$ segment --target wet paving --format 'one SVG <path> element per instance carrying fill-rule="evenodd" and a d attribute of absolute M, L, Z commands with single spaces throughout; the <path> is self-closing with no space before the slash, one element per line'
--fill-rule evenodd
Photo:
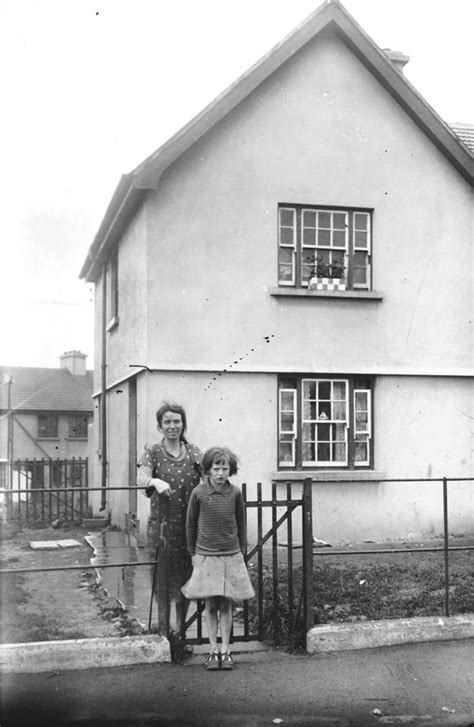
<path fill-rule="evenodd" d="M 152 559 L 147 548 L 132 534 L 124 531 L 102 530 L 87 536 L 86 540 L 93 551 L 90 561 L 96 567 L 101 579 L 101 584 L 111 597 L 115 597 L 123 606 L 131 617 L 135 618 L 144 628 L 148 628 L 149 623 L 156 624 L 158 620 L 158 615 L 156 599 L 152 598 L 153 566 L 148 564 Z M 234 619 L 233 634 L 238 635 L 243 634 L 243 625 Z M 196 620 L 186 634 L 190 638 L 197 638 L 197 624 Z M 206 626 L 203 618 L 202 623 L 203 638 L 207 637 Z M 188 616 L 195 611 L 196 603 L 192 601 Z M 100 568 L 101 565 L 109 565 L 118 563 L 117 567 Z M 130 565 L 124 566 L 125 562 Z"/>
<path fill-rule="evenodd" d="M 151 559 L 146 548 L 140 545 L 136 537 L 124 531 L 113 531 L 103 530 L 96 533 L 90 534 L 86 539 L 93 551 L 90 563 L 96 566 L 101 579 L 101 584 L 107 591 L 110 596 L 118 599 L 131 616 L 139 621 L 144 627 L 148 627 L 150 612 L 150 606 L 152 603 L 152 622 L 157 620 L 157 609 L 155 601 L 151 599 L 152 591 L 152 566 L 139 564 L 149 562 Z M 115 564 L 131 564 L 126 566 L 119 565 L 115 568 L 100 568 L 101 565 Z"/>

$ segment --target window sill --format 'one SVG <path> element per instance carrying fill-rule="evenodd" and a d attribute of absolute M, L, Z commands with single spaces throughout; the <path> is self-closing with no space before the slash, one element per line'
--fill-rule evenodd
<path fill-rule="evenodd" d="M 37 439 L 37 441 L 60 441 L 59 437 L 53 437 L 39 436 L 35 439 Z"/>
<path fill-rule="evenodd" d="M 87 442 L 89 438 L 85 437 L 68 437 L 67 436 L 66 441 L 70 441 L 75 442 L 73 441 Z"/>
<path fill-rule="evenodd" d="M 306 288 L 298 288 L 290 286 L 286 287 L 282 286 L 273 286 L 268 289 L 271 296 L 280 297 L 325 298 L 350 299 L 365 300 L 380 301 L 384 298 L 381 293 L 374 291 L 356 290 L 334 291 L 327 291 L 309 290 Z"/>
<path fill-rule="evenodd" d="M 109 332 L 118 326 L 119 322 L 119 320 L 118 316 L 114 316 L 110 321 L 106 327 L 106 331 Z"/>
<path fill-rule="evenodd" d="M 313 482 L 344 482 L 348 483 L 357 482 L 377 482 L 385 479 L 384 472 L 365 469 L 335 470 L 325 470 L 309 470 L 287 471 L 279 471 L 271 473 L 271 480 L 277 482 L 301 482 L 306 478 L 310 477 Z"/>

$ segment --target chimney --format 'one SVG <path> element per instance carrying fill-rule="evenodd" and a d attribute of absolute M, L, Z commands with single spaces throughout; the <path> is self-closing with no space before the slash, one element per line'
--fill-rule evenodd
<path fill-rule="evenodd" d="M 84 376 L 86 373 L 86 361 L 87 355 L 77 350 L 71 350 L 73 351 L 66 352 L 60 356 L 60 368 L 65 368 L 72 374 L 76 376 Z"/>
<path fill-rule="evenodd" d="M 384 52 L 391 61 L 394 66 L 403 74 L 403 70 L 405 65 L 409 62 L 411 56 L 408 56 L 399 51 L 395 51 L 390 49 L 383 49 Z"/>

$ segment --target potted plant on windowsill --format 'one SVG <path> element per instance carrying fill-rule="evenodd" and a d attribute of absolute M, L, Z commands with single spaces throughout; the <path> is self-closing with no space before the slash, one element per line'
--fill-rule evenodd
<path fill-rule="evenodd" d="M 315 262 L 313 271 L 308 282 L 308 286 L 310 290 L 346 290 L 346 281 L 344 277 L 344 265 L 338 262 L 328 263 L 324 261 L 321 257 L 318 257 Z"/>

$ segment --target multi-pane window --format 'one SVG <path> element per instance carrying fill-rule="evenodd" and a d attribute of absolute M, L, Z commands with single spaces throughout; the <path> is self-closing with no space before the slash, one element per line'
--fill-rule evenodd
<path fill-rule="evenodd" d="M 87 439 L 88 433 L 88 419 L 87 415 L 81 414 L 77 415 L 73 415 L 69 416 L 68 429 L 68 437 L 72 439 L 76 438 L 83 439 Z"/>
<path fill-rule="evenodd" d="M 58 434 L 58 416 L 55 414 L 42 414 L 38 416 L 38 438 L 57 438 Z"/>
<path fill-rule="evenodd" d="M 281 468 L 318 467 L 369 467 L 372 463 L 372 382 L 369 378 L 349 377 L 309 377 L 281 377 L 279 383 L 279 432 L 278 463 Z"/>
<path fill-rule="evenodd" d="M 290 205 L 280 205 L 278 211 L 278 230 L 279 234 L 278 275 L 279 285 L 304 287 L 312 277 L 342 278 L 348 289 L 370 290 L 371 284 L 371 212 L 364 210 L 335 209 Z"/>
<path fill-rule="evenodd" d="M 295 463 L 296 420 L 296 390 L 292 389 L 280 388 L 279 395 L 280 427 L 279 425 L 279 450 L 280 464 L 286 463 L 290 465 Z"/>

